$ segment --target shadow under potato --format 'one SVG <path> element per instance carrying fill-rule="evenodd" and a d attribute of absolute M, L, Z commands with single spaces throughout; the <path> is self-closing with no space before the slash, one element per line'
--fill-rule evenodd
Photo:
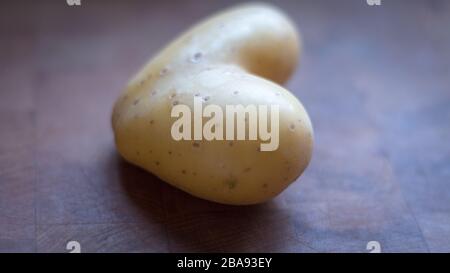
<path fill-rule="evenodd" d="M 156 222 L 162 224 L 166 233 L 160 236 L 167 236 L 169 252 L 208 252 L 212 251 L 219 252 L 244 252 L 289 251 L 287 245 L 294 233 L 290 229 L 290 221 L 288 212 L 278 208 L 276 202 L 269 202 L 264 204 L 248 206 L 234 206 L 215 203 L 192 196 L 171 186 L 150 173 L 128 163 L 115 152 L 114 156 L 118 166 L 120 181 L 126 194 L 142 214 L 146 223 L 154 225 Z"/>

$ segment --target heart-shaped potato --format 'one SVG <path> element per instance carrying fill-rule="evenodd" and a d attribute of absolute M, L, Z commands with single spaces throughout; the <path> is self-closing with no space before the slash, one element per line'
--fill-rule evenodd
<path fill-rule="evenodd" d="M 296 66 L 300 48 L 299 37 L 292 23 L 282 12 L 271 6 L 263 4 L 250 4 L 235 7 L 213 16 L 198 24 L 173 41 L 149 62 L 142 69 L 128 84 L 124 92 L 117 101 L 113 110 L 112 123 L 117 149 L 126 160 L 149 171 L 170 184 L 195 196 L 220 203 L 239 205 L 261 203 L 277 195 L 300 176 L 310 161 L 313 143 L 312 127 L 308 115 L 300 102 L 288 91 L 279 85 L 287 80 Z M 226 106 L 253 106 L 270 109 L 279 109 L 277 119 L 259 117 L 258 122 L 268 120 L 268 128 L 272 129 L 274 139 L 263 138 L 260 130 L 256 140 L 248 138 L 244 140 L 226 138 Z M 191 140 L 173 138 L 174 124 L 180 120 L 173 116 L 174 107 L 182 105 L 194 111 L 184 116 L 194 121 L 183 128 L 195 134 L 195 101 L 201 102 L 203 111 L 210 105 L 223 110 L 223 117 L 216 120 L 216 130 L 222 126 L 224 138 L 209 140 L 194 135 Z M 245 118 L 246 126 L 250 122 L 244 107 L 235 112 Z M 204 115 L 199 118 L 204 127 L 210 119 Z M 264 150 L 261 143 L 273 142 L 271 148 Z M 250 126 L 246 132 L 250 135 Z"/>

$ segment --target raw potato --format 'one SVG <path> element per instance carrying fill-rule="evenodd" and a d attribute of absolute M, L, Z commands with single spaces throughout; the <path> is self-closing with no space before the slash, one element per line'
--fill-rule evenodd
<path fill-rule="evenodd" d="M 176 39 L 147 64 L 142 69 L 128 84 L 124 92 L 115 104 L 112 121 L 117 149 L 126 160 L 147 170 L 170 184 L 195 196 L 220 203 L 239 205 L 260 203 L 273 198 L 299 177 L 309 163 L 312 154 L 313 136 L 310 120 L 303 106 L 291 93 L 279 85 L 287 80 L 296 66 L 300 48 L 299 37 L 292 23 L 280 10 L 265 4 L 249 4 L 235 7 L 211 17 L 196 25 Z M 171 108 L 178 103 L 192 106 L 194 96 L 201 96 L 206 103 L 219 105 L 224 111 L 227 104 L 279 105 L 279 148 L 270 152 L 260 152 L 260 141 L 233 141 L 221 140 L 206 141 L 172 140 L 171 127 L 176 118 L 171 118 Z"/>

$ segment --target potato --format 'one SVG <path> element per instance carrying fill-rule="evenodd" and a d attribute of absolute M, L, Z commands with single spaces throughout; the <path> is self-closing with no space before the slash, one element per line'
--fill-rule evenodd
<path fill-rule="evenodd" d="M 287 80 L 295 68 L 299 57 L 300 43 L 296 29 L 287 17 L 279 10 L 266 4 L 244 4 L 221 12 L 199 23 L 173 41 L 142 68 L 131 80 L 115 104 L 112 117 L 112 123 L 117 149 L 126 160 L 152 173 L 172 185 L 197 197 L 225 204 L 241 205 L 261 203 L 273 198 L 299 177 L 309 163 L 312 154 L 313 136 L 311 122 L 302 104 L 288 91 L 279 85 Z M 230 105 L 279 107 L 279 120 L 270 121 L 269 127 L 274 128 L 278 125 L 278 146 L 272 151 L 262 151 L 260 143 L 265 143 L 260 134 L 256 140 L 175 140 L 171 131 L 177 119 L 171 116 L 175 105 L 186 105 L 192 109 L 197 96 L 203 103 L 203 111 L 207 105 L 216 105 L 223 109 Z M 210 119 L 201 116 L 204 125 Z M 245 114 L 242 110 L 236 114 Z"/>

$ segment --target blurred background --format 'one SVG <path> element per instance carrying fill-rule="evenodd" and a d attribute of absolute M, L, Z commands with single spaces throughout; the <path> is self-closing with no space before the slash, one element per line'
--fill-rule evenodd
<path fill-rule="evenodd" d="M 119 1 L 81 0 L 81 6 L 68 6 L 65 0 L 43 1 L 1 1 L 0 11 L 0 252 L 65 252 L 68 241 L 79 241 L 82 252 L 178 252 L 182 251 L 253 252 L 365 252 L 368 241 L 379 241 L 382 252 L 450 252 L 450 0 L 382 0 L 380 6 L 369 6 L 365 0 L 330 1 L 326 0 L 270 1 L 288 14 L 302 32 L 304 49 L 299 68 L 287 86 L 302 102 L 310 114 L 315 130 L 315 148 L 312 162 L 304 174 L 283 193 L 272 201 L 258 206 L 236 207 L 220 205 L 194 198 L 170 186 L 151 175 L 122 161 L 115 150 L 110 123 L 112 105 L 126 82 L 148 59 L 179 33 L 200 19 L 240 1 Z"/>

